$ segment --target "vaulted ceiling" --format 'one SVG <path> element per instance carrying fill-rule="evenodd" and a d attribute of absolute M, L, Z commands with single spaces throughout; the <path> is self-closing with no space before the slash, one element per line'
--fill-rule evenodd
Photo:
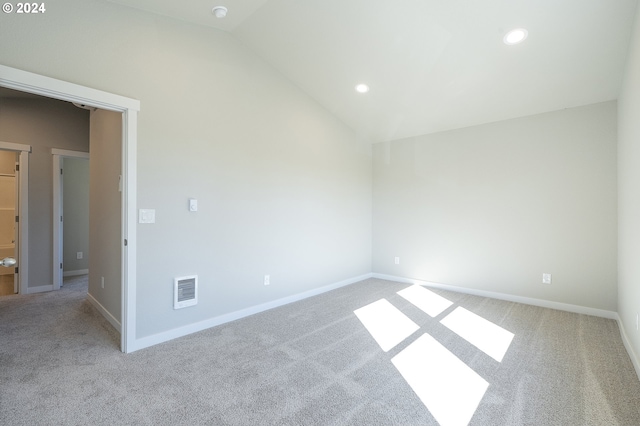
<path fill-rule="evenodd" d="M 637 0 L 393 0 L 206 0 L 186 1 L 164 0 L 110 0 L 117 3 L 228 32 L 261 57 L 362 136 L 374 142 L 397 139 L 617 99 L 626 57 Z M 527 28 L 528 38 L 520 45 L 503 44 L 504 34 L 514 28 Z M 216 18 L 210 11 L 218 5 L 227 7 L 228 13 L 224 19 Z M 359 83 L 366 83 L 371 89 L 365 95 L 353 89 Z"/>

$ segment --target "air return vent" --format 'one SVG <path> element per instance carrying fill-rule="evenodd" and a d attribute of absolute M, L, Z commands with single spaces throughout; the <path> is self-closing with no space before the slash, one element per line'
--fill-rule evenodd
<path fill-rule="evenodd" d="M 198 304 L 197 303 L 197 283 L 198 279 L 196 275 L 190 276 L 175 278 L 174 283 L 174 309 L 179 309 Z"/>

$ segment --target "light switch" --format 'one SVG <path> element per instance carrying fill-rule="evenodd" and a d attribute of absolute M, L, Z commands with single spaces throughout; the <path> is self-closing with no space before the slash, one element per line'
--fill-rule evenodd
<path fill-rule="evenodd" d="M 139 212 L 139 223 L 155 223 L 155 210 L 153 209 L 140 209 Z"/>
<path fill-rule="evenodd" d="M 190 199 L 189 200 L 189 211 L 193 212 L 197 211 L 198 207 L 198 204 L 197 199 L 192 199 L 194 198 Z"/>

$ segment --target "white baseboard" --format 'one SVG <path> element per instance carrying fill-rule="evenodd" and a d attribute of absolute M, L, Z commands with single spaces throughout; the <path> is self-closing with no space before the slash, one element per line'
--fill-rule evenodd
<path fill-rule="evenodd" d="M 27 288 L 27 294 L 31 294 L 44 292 L 53 291 L 53 285 L 42 285 L 44 286 L 28 287 Z"/>
<path fill-rule="evenodd" d="M 197 332 L 229 322 L 233 321 L 268 310 L 311 297 L 342 287 L 371 278 L 372 274 L 369 273 L 338 282 L 325 286 L 297 294 L 237 311 L 233 312 L 167 331 L 138 339 L 136 339 L 133 348 L 127 348 L 128 352 L 131 352 L 148 347 Z"/>
<path fill-rule="evenodd" d="M 64 271 L 63 274 L 64 277 L 73 276 L 85 275 L 89 273 L 89 270 L 87 269 L 82 269 L 80 270 Z"/>
<path fill-rule="evenodd" d="M 371 277 L 380 279 L 404 283 L 421 285 L 461 293 L 520 303 L 547 308 L 555 309 L 574 313 L 583 314 L 612 319 L 617 321 L 623 343 L 628 353 L 638 377 L 640 380 L 640 360 L 636 354 L 628 338 L 622 322 L 617 312 L 610 311 L 557 302 L 493 292 L 447 285 L 419 280 L 376 273 L 373 273 Z"/>
<path fill-rule="evenodd" d="M 622 340 L 625 347 L 628 353 L 634 367 L 637 375 L 640 381 L 640 360 L 634 350 L 629 340 L 621 318 L 617 314 L 617 320 Z"/>
<path fill-rule="evenodd" d="M 481 290 L 455 286 L 389 275 L 373 273 L 373 278 L 412 284 L 416 284 L 460 293 L 473 295 L 514 302 L 575 313 L 589 315 L 617 320 L 619 315 L 616 312 L 558 302 L 519 296 L 502 293 Z"/>
<path fill-rule="evenodd" d="M 92 295 L 88 293 L 87 298 L 89 301 L 114 328 L 119 332 L 121 332 L 121 323 L 96 299 Z"/>

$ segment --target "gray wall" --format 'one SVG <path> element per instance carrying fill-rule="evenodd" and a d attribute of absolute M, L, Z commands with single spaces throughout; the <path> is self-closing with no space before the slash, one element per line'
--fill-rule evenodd
<path fill-rule="evenodd" d="M 46 99 L 10 99 L 0 99 L 0 141 L 31 145 L 32 149 L 29 160 L 29 288 L 53 284 L 52 258 L 53 234 L 52 222 L 53 206 L 52 157 L 51 148 L 89 152 L 89 124 L 88 111 L 77 108 L 69 103 Z"/>
<path fill-rule="evenodd" d="M 123 244 L 121 230 L 121 193 L 119 187 L 122 159 L 121 151 L 122 129 L 122 114 L 110 111 L 98 110 L 90 113 L 90 150 L 91 154 L 90 165 L 89 230 L 89 249 L 91 253 L 89 264 L 89 286 L 88 291 L 117 321 L 121 320 L 121 256 Z M 104 278 L 104 287 L 101 285 Z"/>
<path fill-rule="evenodd" d="M 357 135 L 249 50 L 223 32 L 196 26 L 101 1 L 66 0 L 57 2 L 42 19 L 17 19 L 13 14 L 0 25 L 0 56 L 2 64 L 141 100 L 138 131 L 138 208 L 156 209 L 156 224 L 138 224 L 137 315 L 138 338 L 348 279 L 371 272 L 371 160 L 368 148 L 359 142 Z M 199 305 L 181 310 L 172 310 L 173 278 L 190 274 L 200 275 Z M 188 212 L 186 201 L 191 197 L 199 199 L 199 212 Z M 271 275 L 271 286 L 263 286 L 263 275 Z"/>
<path fill-rule="evenodd" d="M 619 270 L 618 307 L 619 314 L 634 351 L 637 359 L 640 354 L 640 332 L 637 328 L 636 318 L 640 312 L 640 124 L 640 7 L 636 13 L 634 32 L 630 47 L 624 82 L 621 91 L 619 103 L 618 177 L 619 183 Z"/>
<path fill-rule="evenodd" d="M 616 102 L 609 102 L 453 131 L 374 145 L 373 268 L 374 272 L 464 287 L 615 311 L 617 303 L 616 128 Z M 541 273 L 553 273 L 553 283 L 548 286 L 541 283 Z M 393 264 L 395 256 L 400 257 L 400 265 Z"/>
<path fill-rule="evenodd" d="M 63 217 L 64 221 L 63 234 L 63 266 L 64 272 L 82 271 L 89 268 L 89 161 L 85 159 L 73 158 L 63 158 Z M 77 259 L 77 252 L 83 252 L 83 259 Z"/>

